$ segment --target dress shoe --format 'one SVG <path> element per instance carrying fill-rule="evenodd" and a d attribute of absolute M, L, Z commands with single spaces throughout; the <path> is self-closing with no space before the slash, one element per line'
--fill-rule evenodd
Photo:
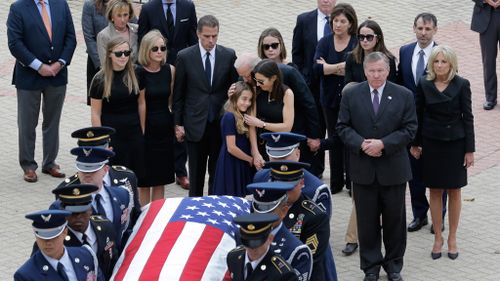
<path fill-rule="evenodd" d="M 438 259 L 442 257 L 442 253 L 440 252 L 437 253 L 431 252 L 431 258 L 434 260 Z"/>
<path fill-rule="evenodd" d="M 35 170 L 27 169 L 29 170 L 24 171 L 24 174 L 23 179 L 27 182 L 28 182 L 32 183 L 37 182 L 38 179 Z"/>
<path fill-rule="evenodd" d="M 65 176 L 65 174 L 60 171 L 60 166 L 58 165 L 54 165 L 54 166 L 50 168 L 47 170 L 42 170 L 42 173 L 51 175 L 52 177 L 59 178 L 64 178 Z"/>
<path fill-rule="evenodd" d="M 430 233 L 433 234 L 435 234 L 434 229 L 432 224 L 430 228 Z M 442 233 L 445 229 L 445 228 L 444 224 L 442 224 L 441 231 Z"/>
<path fill-rule="evenodd" d="M 347 256 L 349 256 L 353 254 L 356 250 L 358 248 L 358 244 L 356 243 L 347 243 L 344 249 L 342 249 L 342 253 Z"/>
<path fill-rule="evenodd" d="M 495 107 L 497 103 L 495 102 L 486 101 L 483 105 L 483 109 L 486 110 L 491 110 Z"/>
<path fill-rule="evenodd" d="M 388 273 L 388 281 L 403 281 L 402 277 L 401 277 L 400 273 L 394 272 L 392 273 Z"/>
<path fill-rule="evenodd" d="M 343 190 L 343 186 L 336 186 L 330 187 L 331 189 L 331 194 L 336 194 L 342 191 Z"/>
<path fill-rule="evenodd" d="M 458 259 L 457 258 L 459 254 L 459 252 L 454 253 L 448 252 L 448 257 L 452 260 Z"/>
<path fill-rule="evenodd" d="M 182 176 L 180 177 L 176 177 L 176 183 L 182 187 L 180 188 L 186 189 L 184 190 L 189 190 L 190 184 L 189 180 L 187 176 Z"/>
<path fill-rule="evenodd" d="M 378 281 L 379 277 L 379 275 L 374 273 L 366 273 L 364 278 L 363 281 Z"/>
<path fill-rule="evenodd" d="M 409 224 L 407 230 L 409 231 L 407 232 L 412 232 L 420 230 L 423 226 L 428 224 L 428 220 L 426 216 L 425 218 L 414 218 L 414 220 Z"/>

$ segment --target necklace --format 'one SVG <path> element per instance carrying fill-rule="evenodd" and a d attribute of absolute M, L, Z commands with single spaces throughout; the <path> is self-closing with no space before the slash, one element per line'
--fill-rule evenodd
<path fill-rule="evenodd" d="M 161 67 L 160 66 L 156 67 L 153 69 L 149 67 L 143 66 L 144 69 L 151 73 L 155 73 L 160 71 Z"/>

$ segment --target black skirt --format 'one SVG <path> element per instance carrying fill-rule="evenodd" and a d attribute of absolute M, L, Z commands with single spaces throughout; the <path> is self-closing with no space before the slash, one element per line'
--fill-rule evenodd
<path fill-rule="evenodd" d="M 422 175 L 425 186 L 429 188 L 450 189 L 456 189 L 467 185 L 467 170 L 464 166 L 465 146 L 465 139 L 461 139 L 452 141 L 444 141 L 426 138 L 424 136 L 422 146 L 422 162 L 423 166 Z"/>

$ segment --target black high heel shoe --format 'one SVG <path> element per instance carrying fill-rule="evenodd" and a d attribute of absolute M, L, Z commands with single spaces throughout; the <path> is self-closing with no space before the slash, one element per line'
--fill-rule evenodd
<path fill-rule="evenodd" d="M 448 252 L 448 257 L 452 260 L 458 259 L 457 258 L 459 254 L 459 252 L 453 253 Z"/>
<path fill-rule="evenodd" d="M 438 259 L 442 257 L 442 253 L 441 251 L 436 253 L 437 252 L 432 252 L 431 250 L 431 258 L 434 260 Z M 444 239 L 443 239 L 441 244 L 441 248 L 443 247 L 444 243 Z"/>

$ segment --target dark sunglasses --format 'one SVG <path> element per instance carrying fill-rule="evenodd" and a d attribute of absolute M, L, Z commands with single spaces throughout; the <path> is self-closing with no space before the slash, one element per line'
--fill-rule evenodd
<path fill-rule="evenodd" d="M 253 79 L 257 84 L 263 85 L 264 83 L 264 81 L 262 80 L 256 79 L 254 76 Z"/>
<path fill-rule="evenodd" d="M 281 43 L 273 43 L 269 44 L 264 44 L 262 45 L 264 50 L 269 50 L 270 48 L 275 49 L 277 49 L 280 44 Z"/>
<path fill-rule="evenodd" d="M 157 47 L 159 46 L 155 46 L 151 48 L 152 53 L 153 52 L 157 52 L 159 49 L 161 52 L 165 52 L 167 48 L 165 47 L 167 46 L 163 46 Z"/>
<path fill-rule="evenodd" d="M 131 50 L 128 50 L 124 51 L 117 51 L 112 53 L 117 57 L 122 57 L 124 55 L 125 57 L 129 57 L 131 53 Z"/>
<path fill-rule="evenodd" d="M 373 41 L 374 38 L 378 36 L 374 34 L 366 34 L 368 35 L 359 34 L 357 37 L 359 41 L 362 41 L 366 39 L 369 42 Z"/>

